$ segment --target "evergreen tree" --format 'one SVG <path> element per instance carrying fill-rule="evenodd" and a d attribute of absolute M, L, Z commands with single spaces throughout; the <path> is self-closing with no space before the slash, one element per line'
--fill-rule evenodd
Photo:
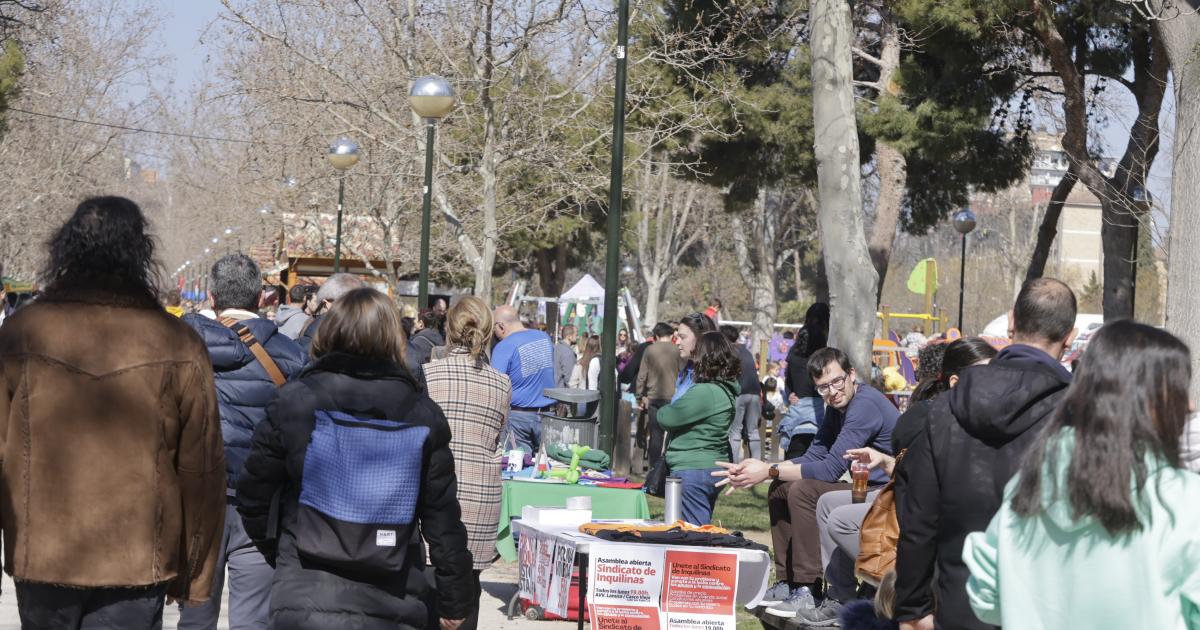
<path fill-rule="evenodd" d="M 1104 252 L 1104 314 L 1110 318 L 1133 317 L 1139 221 L 1147 214 L 1146 178 L 1159 148 L 1158 119 L 1166 87 L 1168 59 L 1161 37 L 1139 14 L 1138 4 L 1119 0 L 1000 1 L 983 3 L 972 0 L 902 0 L 901 7 L 915 26 L 933 29 L 974 42 L 973 47 L 955 48 L 940 56 L 947 64 L 962 59 L 983 71 L 1013 74 L 1026 94 L 1036 89 L 1052 96 L 1061 105 L 1063 130 L 1062 146 L 1069 159 L 1070 171 L 1055 191 L 1041 228 L 1029 276 L 1039 276 L 1055 234 L 1061 205 L 1076 179 L 1101 201 L 1103 218 L 1102 237 Z M 1109 87 L 1125 88 L 1137 103 L 1137 118 L 1129 128 L 1128 142 L 1113 174 L 1105 171 L 1091 142 L 1107 119 L 1094 102 Z M 980 47 L 987 53 L 970 59 L 970 51 Z"/>
<path fill-rule="evenodd" d="M 18 82 L 25 69 L 25 57 L 19 45 L 17 31 L 23 24 L 22 19 L 31 13 L 44 11 L 45 7 L 37 0 L 0 0 L 0 137 L 3 137 L 6 126 L 6 114 L 9 104 L 18 92 Z"/>
<path fill-rule="evenodd" d="M 13 40 L 3 41 L 0 51 L 0 137 L 2 137 L 6 128 L 6 119 L 5 114 L 8 108 L 8 104 L 12 97 L 16 95 L 18 82 L 24 67 L 24 57 L 17 43 Z"/>
<path fill-rule="evenodd" d="M 1025 75 L 992 62 L 1009 49 L 1002 39 L 940 25 L 947 20 L 970 26 L 973 11 L 959 6 L 956 13 L 940 9 L 938 0 L 879 1 L 855 3 L 857 37 L 855 75 L 859 99 L 859 132 L 863 161 L 878 160 L 885 145 L 899 155 L 902 204 L 899 220 L 902 229 L 920 234 L 968 203 L 971 191 L 996 191 L 1009 185 L 1027 171 L 1031 155 L 1029 94 L 1013 103 Z M 807 3 L 784 0 L 753 4 L 732 0 L 666 0 L 665 10 L 675 27 L 682 29 L 708 23 L 713 39 L 737 52 L 724 62 L 705 64 L 675 76 L 675 82 L 697 92 L 733 85 L 737 97 L 724 103 L 725 138 L 702 137 L 688 144 L 690 157 L 703 163 L 704 180 L 727 190 L 726 205 L 731 211 L 750 208 L 761 188 L 810 189 L 815 185 Z M 882 284 L 897 220 L 895 215 L 872 240 L 872 257 Z M 882 32 L 922 33 L 919 43 L 906 42 L 898 51 L 898 69 L 868 61 L 889 57 Z M 875 220 L 888 221 L 881 207 Z"/>

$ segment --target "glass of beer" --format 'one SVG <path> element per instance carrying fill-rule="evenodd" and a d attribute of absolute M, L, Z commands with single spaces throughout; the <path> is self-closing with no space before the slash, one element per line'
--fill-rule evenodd
<path fill-rule="evenodd" d="M 850 469 L 852 481 L 852 502 L 856 504 L 865 502 L 868 491 L 868 481 L 870 474 L 870 466 L 865 462 L 856 460 L 851 463 Z"/>

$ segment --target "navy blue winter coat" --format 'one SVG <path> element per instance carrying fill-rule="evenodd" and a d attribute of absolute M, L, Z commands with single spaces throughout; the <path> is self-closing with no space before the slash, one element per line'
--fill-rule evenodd
<path fill-rule="evenodd" d="M 232 330 L 219 322 L 200 315 L 184 315 L 183 320 L 199 333 L 208 349 L 214 372 L 224 445 L 227 476 L 227 488 L 231 491 L 236 489 L 238 476 L 250 451 L 255 428 L 266 416 L 266 406 L 276 397 L 277 387 L 249 349 Z M 261 317 L 242 321 L 265 348 L 283 373 L 289 380 L 299 374 L 307 360 L 306 354 L 296 342 L 279 332 L 275 323 Z"/>

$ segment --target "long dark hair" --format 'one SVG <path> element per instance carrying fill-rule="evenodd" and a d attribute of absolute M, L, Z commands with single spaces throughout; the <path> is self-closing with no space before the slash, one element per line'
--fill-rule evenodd
<path fill-rule="evenodd" d="M 698 337 L 694 354 L 695 358 L 695 382 L 702 383 L 722 380 L 738 382 L 741 372 L 741 366 L 740 361 L 732 346 L 720 332 L 708 331 Z"/>
<path fill-rule="evenodd" d="M 818 302 L 811 305 L 806 311 L 803 332 L 805 336 L 803 347 L 803 356 L 810 356 L 818 350 L 828 346 L 828 336 L 830 324 L 830 306 L 826 303 Z M 800 346 L 799 341 L 795 346 Z"/>
<path fill-rule="evenodd" d="M 157 288 L 160 270 L 154 259 L 155 247 L 154 239 L 147 233 L 148 224 L 140 208 L 132 201 L 122 197 L 108 196 L 89 198 L 79 204 L 74 213 L 59 229 L 48 242 L 49 258 L 42 275 L 48 293 L 75 288 L 94 289 L 132 294 L 138 297 L 147 297 L 157 303 Z"/>
<path fill-rule="evenodd" d="M 1054 457 L 1065 426 L 1074 428 L 1074 444 L 1066 480 L 1067 492 L 1074 518 L 1095 517 L 1111 536 L 1140 530 L 1142 526 L 1136 511 L 1134 495 L 1142 493 L 1147 479 L 1146 455 L 1151 455 L 1174 468 L 1180 466 L 1180 440 L 1189 415 L 1190 353 L 1187 346 L 1168 332 L 1123 319 L 1105 325 L 1092 337 L 1066 396 L 1026 454 L 1012 507 L 1018 515 L 1030 517 L 1042 512 L 1042 467 L 1048 457 Z M 1048 478 L 1054 497 L 1058 496 L 1057 480 Z"/>
<path fill-rule="evenodd" d="M 995 357 L 999 353 L 988 342 L 978 337 L 970 337 L 956 340 L 948 344 L 944 344 L 944 348 L 937 360 L 939 366 L 936 373 L 919 381 L 909 401 L 916 402 L 933 398 L 950 388 L 950 377 L 958 375 L 965 368 Z M 926 368 L 926 349 L 937 346 L 928 346 L 919 354 L 922 369 Z M 931 360 L 938 356 L 936 352 L 930 355 Z"/>

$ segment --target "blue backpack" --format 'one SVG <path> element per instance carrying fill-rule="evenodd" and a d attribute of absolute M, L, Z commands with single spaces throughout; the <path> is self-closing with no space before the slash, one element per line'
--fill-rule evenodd
<path fill-rule="evenodd" d="M 424 446 L 430 432 L 429 427 L 396 420 L 358 418 L 341 412 L 317 410 L 315 414 L 315 424 L 304 462 L 297 517 L 293 531 L 297 550 L 301 557 L 327 567 L 367 575 L 395 573 L 403 569 L 411 543 L 419 542 L 418 528 L 413 525 L 423 476 Z"/>

